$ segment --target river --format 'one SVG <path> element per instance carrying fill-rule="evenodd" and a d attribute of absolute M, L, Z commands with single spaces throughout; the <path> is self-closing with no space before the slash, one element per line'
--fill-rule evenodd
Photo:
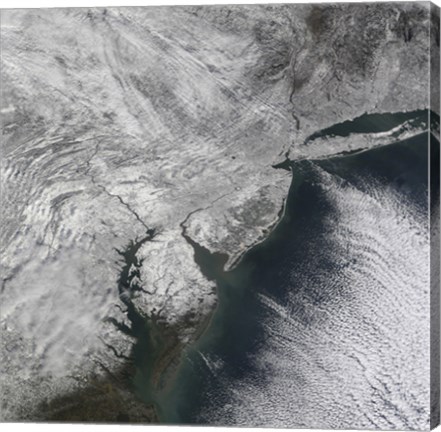
<path fill-rule="evenodd" d="M 216 275 L 218 291 L 218 306 L 207 329 L 197 343 L 186 350 L 176 379 L 168 394 L 161 397 L 160 416 L 164 423 L 279 426 L 303 427 L 311 414 L 317 420 L 311 426 L 343 426 L 333 420 L 327 423 L 325 414 L 316 416 L 317 395 L 334 381 L 327 380 L 318 386 L 313 400 L 304 399 L 305 385 L 310 384 L 319 362 L 322 368 L 330 367 L 329 356 L 333 350 L 319 354 L 312 347 L 315 342 L 312 336 L 326 324 L 325 314 L 334 314 L 341 304 L 341 310 L 354 309 L 357 301 L 363 300 L 363 287 L 376 290 L 395 280 L 390 289 L 397 290 L 404 281 L 398 268 L 384 280 L 380 277 L 372 284 L 376 271 L 383 271 L 381 264 L 366 267 L 376 254 L 395 250 L 387 247 L 387 242 L 396 243 L 393 228 L 388 235 L 388 227 L 402 226 L 399 205 L 404 202 L 402 217 L 412 220 L 411 229 L 419 230 L 423 237 L 427 227 L 423 215 L 427 215 L 428 171 L 427 132 L 410 139 L 379 148 L 320 161 L 291 162 L 292 182 L 283 217 L 269 237 L 246 254 L 238 265 L 230 272 L 219 271 L 219 260 L 200 259 L 206 274 Z M 379 240 L 380 247 L 363 255 L 343 234 L 338 238 L 338 231 L 347 229 L 344 216 L 339 220 L 341 210 L 335 204 L 334 199 L 346 201 L 351 209 L 350 222 L 369 232 L 365 246 L 358 244 L 358 248 L 375 248 L 376 244 L 369 244 L 369 234 L 374 235 L 377 223 L 383 238 Z M 414 254 L 415 263 L 408 263 L 411 276 L 419 277 L 417 266 L 427 257 L 422 249 Z M 368 325 L 375 329 L 374 322 L 383 312 L 372 317 L 363 313 L 350 316 L 352 328 L 357 326 L 357 319 L 368 319 Z M 348 288 L 348 274 L 354 269 L 358 273 L 357 288 Z M 354 349 L 363 336 L 361 328 L 346 335 L 355 338 Z M 398 255 L 389 261 L 404 265 L 409 255 Z M 336 398 L 335 389 L 330 387 L 331 399 Z M 316 344 L 323 345 L 323 332 Z M 330 345 L 336 339 L 329 331 Z M 381 343 L 379 335 L 375 335 L 375 343 Z M 391 353 L 386 351 L 380 354 L 387 358 Z M 338 366 L 335 374 L 345 372 Z M 330 402 L 327 395 L 322 402 Z"/>
<path fill-rule="evenodd" d="M 371 427 L 375 425 L 387 428 L 392 423 L 388 416 L 371 423 L 366 419 L 347 424 L 327 412 L 335 401 L 342 402 L 342 416 L 355 409 L 369 410 L 376 399 L 360 381 L 360 394 L 339 393 L 338 382 L 347 373 L 354 383 L 362 377 L 353 360 L 352 349 L 364 350 L 366 341 L 379 353 L 372 365 L 373 370 L 390 361 L 392 350 L 384 348 L 384 337 L 377 327 L 394 315 L 394 311 L 375 306 L 378 300 L 386 305 L 390 296 L 405 295 L 409 280 L 415 280 L 413 291 L 424 292 L 417 299 L 416 309 L 425 307 L 426 297 L 423 265 L 427 257 L 426 245 L 428 200 L 428 155 L 427 132 L 409 139 L 370 150 L 323 160 L 290 162 L 283 168 L 292 170 L 292 181 L 283 217 L 267 239 L 248 252 L 233 270 L 224 273 L 219 264 L 225 257 L 211 256 L 207 250 L 196 249 L 196 258 L 204 273 L 217 281 L 218 305 L 206 330 L 197 342 L 186 350 L 175 379 L 167 392 L 157 399 L 160 419 L 163 423 L 303 427 Z M 406 249 L 406 235 L 421 246 L 410 253 Z M 400 416 L 399 425 L 411 426 L 406 413 L 391 413 Z M 385 121 L 395 122 L 394 116 L 388 116 Z M 345 354 L 336 364 L 333 359 Z M 370 291 L 374 292 L 378 299 L 373 300 Z M 392 366 L 401 368 L 401 361 Z M 421 341 L 427 336 L 423 329 Z M 424 404 L 423 395 L 417 403 Z M 405 349 L 398 343 L 397 350 Z"/>

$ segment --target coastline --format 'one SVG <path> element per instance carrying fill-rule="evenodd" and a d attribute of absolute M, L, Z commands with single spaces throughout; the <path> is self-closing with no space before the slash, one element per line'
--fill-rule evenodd
<path fill-rule="evenodd" d="M 309 229 L 316 229 L 332 210 L 332 202 L 321 201 L 329 186 L 327 182 L 329 175 L 335 174 L 337 190 L 344 194 L 346 189 L 350 195 L 353 190 L 371 197 L 369 186 L 359 182 L 369 174 L 360 169 L 368 164 L 377 179 L 385 175 L 384 185 L 390 184 L 399 189 L 403 179 L 398 174 L 403 173 L 406 182 L 412 183 L 416 174 L 418 181 L 425 178 L 424 171 L 425 152 L 424 139 L 428 135 L 426 130 L 419 136 L 356 155 L 337 155 L 334 160 L 298 161 L 299 170 L 294 170 L 293 179 L 283 218 L 277 226 L 283 231 L 273 230 L 268 238 L 246 254 L 241 261 L 241 267 L 225 273 L 225 280 L 219 281 L 218 290 L 220 301 L 211 317 L 209 325 L 192 347 L 188 347 L 188 357 L 181 364 L 167 402 L 167 411 L 161 419 L 167 424 L 207 424 L 230 426 L 261 424 L 249 417 L 244 420 L 240 417 L 241 407 L 234 411 L 240 416 L 232 419 L 240 423 L 229 423 L 231 417 L 226 416 L 234 402 L 236 383 L 245 382 L 245 388 L 254 381 L 246 375 L 255 371 L 248 362 L 254 358 L 264 369 L 268 358 L 264 355 L 261 365 L 259 351 L 268 340 L 260 338 L 260 326 L 266 314 L 274 314 L 282 320 L 301 322 L 306 326 L 326 325 L 326 313 L 316 323 L 307 312 L 304 317 L 302 310 L 284 303 L 287 292 L 295 296 L 298 288 L 300 297 L 310 295 L 315 302 L 307 305 L 319 309 L 329 306 L 341 307 L 348 311 L 353 311 L 354 299 L 346 296 L 350 288 L 343 282 L 335 294 L 342 295 L 341 302 L 332 297 L 331 293 L 321 287 L 297 286 L 295 278 L 290 280 L 292 284 L 280 288 L 272 278 L 285 267 L 275 268 L 266 279 L 263 269 L 265 263 L 276 264 L 286 251 L 294 252 L 293 259 L 309 260 L 295 245 L 298 238 L 301 245 L 308 244 Z M 329 259 L 335 261 L 339 271 L 356 271 L 362 264 L 358 255 L 354 258 L 346 257 L 344 265 L 332 253 L 332 247 L 329 251 Z M 417 182 L 410 193 L 418 206 L 420 191 L 424 191 L 424 185 Z M 309 220 L 311 213 L 321 208 L 324 213 L 314 218 L 311 227 Z M 388 171 L 388 161 L 396 154 L 401 155 Z M 265 375 L 257 375 L 253 378 L 260 383 L 265 381 Z M 293 380 L 298 375 L 295 366 L 291 363 Z M 374 209 L 379 204 L 373 199 L 367 199 Z M 316 355 L 325 362 L 322 353 L 318 348 Z M 314 339 L 301 340 L 313 346 Z M 320 178 L 324 181 L 323 187 L 316 184 Z M 360 286 L 360 295 L 369 295 Z M 359 396 L 368 406 L 370 401 L 363 400 L 363 390 Z M 340 190 L 340 174 L 345 180 Z M 249 406 L 252 413 L 260 406 Z M 357 197 L 353 198 L 353 205 L 359 205 Z M 281 344 L 291 340 L 280 337 Z M 320 247 L 320 238 L 312 241 Z M 229 387 L 225 390 L 225 379 L 229 380 Z M 357 217 L 352 216 L 357 231 Z M 302 274 L 303 263 L 296 270 Z M 261 294 L 266 302 L 259 304 Z M 282 239 L 282 252 L 277 252 Z M 373 367 L 379 366 L 370 358 Z M 312 201 L 308 196 L 312 190 L 313 196 Z M 352 325 L 346 331 L 354 332 Z M 355 367 L 352 371 L 358 377 L 358 373 Z M 310 270 L 314 271 L 316 265 L 312 264 Z M 296 354 L 303 356 L 301 348 Z M 292 330 L 297 333 L 298 327 L 294 326 Z M 304 232 L 305 222 L 309 228 Z M 224 390 L 231 393 L 225 397 Z M 216 395 L 215 403 L 210 400 Z M 262 275 L 266 281 L 260 282 Z M 359 344 L 365 343 L 361 337 Z M 387 349 L 383 354 L 389 356 Z M 283 228 L 284 221 L 289 223 Z M 205 409 L 210 406 L 209 414 Z M 267 418 L 271 427 L 271 419 Z M 332 272 L 332 267 L 326 270 Z"/>
<path fill-rule="evenodd" d="M 199 208 L 208 209 L 188 221 L 188 236 L 201 253 L 211 252 L 216 262 L 216 251 L 228 251 L 227 260 L 209 274 L 232 276 L 250 254 L 271 238 L 284 221 L 293 176 L 269 167 L 285 154 L 295 160 L 346 151 L 387 140 L 388 136 L 359 137 L 359 143 L 322 137 L 303 146 L 304 138 L 316 132 L 317 126 L 330 127 L 335 123 L 367 113 L 411 110 L 426 106 L 426 42 L 434 43 L 427 29 L 427 5 L 341 5 L 331 8 L 324 5 L 233 6 L 156 9 L 144 8 L 41 9 L 6 11 L 2 16 L 2 53 L 8 64 L 4 75 L 5 115 L 5 199 L 4 244 L 5 277 L 2 294 L 2 323 L 8 331 L 2 339 L 3 419 L 40 420 L 53 400 L 66 402 L 64 421 L 80 416 L 84 400 L 112 396 L 109 386 L 124 399 L 121 408 L 133 422 L 142 417 L 138 395 L 134 396 L 132 375 L 138 373 L 132 357 L 136 342 L 130 333 L 130 321 L 115 284 L 121 269 L 115 261 L 115 249 L 123 250 L 128 240 L 136 238 L 150 225 L 161 231 L 161 238 L 142 247 L 137 258 L 146 265 L 137 267 L 139 278 L 132 304 L 144 319 L 141 336 L 158 349 L 154 352 L 147 350 L 150 372 L 141 364 L 138 376 L 147 401 L 154 386 L 166 393 L 189 348 L 206 335 L 220 307 L 219 292 L 199 270 L 190 242 L 182 239 L 179 223 Z M 403 40 L 402 17 L 413 16 L 413 42 Z M 118 420 L 118 410 L 107 410 L 108 422 Z M 105 416 L 85 410 L 86 421 Z M 73 408 L 72 393 L 80 399 L 77 407 Z"/>
<path fill-rule="evenodd" d="M 337 154 L 316 159 L 302 160 L 294 161 L 287 159 L 287 165 L 291 173 L 291 183 L 283 207 L 280 211 L 277 220 L 269 227 L 265 237 L 258 240 L 245 250 L 239 256 L 229 268 L 225 266 L 216 283 L 216 290 L 218 302 L 212 312 L 207 316 L 203 326 L 200 327 L 197 334 L 190 344 L 186 345 L 173 372 L 171 381 L 167 385 L 168 390 L 164 396 L 164 403 L 173 390 L 173 380 L 179 379 L 179 375 L 183 373 L 186 366 L 182 358 L 185 353 L 195 352 L 205 343 L 207 338 L 210 338 L 209 332 L 214 323 L 217 315 L 222 307 L 223 288 L 219 286 L 229 279 L 248 255 L 265 246 L 265 242 L 271 242 L 278 229 L 286 222 L 286 218 L 291 218 L 291 214 L 289 213 L 290 201 L 296 193 L 295 189 L 299 184 L 296 177 L 295 166 L 300 164 L 309 163 L 326 164 L 343 160 L 347 158 L 357 157 L 362 153 L 373 151 L 373 155 L 380 151 L 385 151 L 392 150 L 398 146 L 402 146 L 406 147 L 408 142 L 413 142 L 421 136 L 429 133 L 428 128 L 415 133 L 411 136 L 407 136 L 400 140 L 391 142 L 370 148 L 365 148 L 356 152 L 349 152 L 346 154 Z M 166 424 L 170 424 L 166 414 L 161 420 Z M 302 178 L 302 169 L 300 166 L 299 178 Z M 212 256 L 211 252 L 204 248 L 207 254 Z M 172 419 L 171 423 L 176 422 Z"/>

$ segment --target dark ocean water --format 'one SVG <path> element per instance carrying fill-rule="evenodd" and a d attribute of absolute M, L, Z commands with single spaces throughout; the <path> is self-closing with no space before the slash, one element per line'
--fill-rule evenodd
<path fill-rule="evenodd" d="M 313 134 L 306 139 L 307 142 L 325 136 L 341 136 L 345 137 L 355 133 L 373 133 L 386 132 L 408 122 L 411 127 L 419 127 L 423 125 L 427 127 L 428 119 L 428 115 L 427 110 L 417 110 L 412 112 L 373 114 L 364 114 L 354 119 L 345 121 L 319 131 Z M 435 122 L 440 120 L 434 117 L 433 120 Z"/>
<path fill-rule="evenodd" d="M 339 231 L 347 228 L 339 225 L 340 214 L 334 203 L 334 191 L 347 193 L 348 205 L 354 201 L 360 210 L 360 224 L 363 224 L 363 212 L 372 212 L 370 205 L 380 190 L 386 190 L 420 215 L 427 212 L 428 174 L 428 152 L 427 133 L 395 144 L 371 150 L 321 161 L 302 161 L 291 164 L 292 181 L 283 218 L 268 239 L 248 252 L 235 269 L 229 272 L 215 271 L 217 280 L 219 303 L 209 326 L 199 341 L 186 352 L 175 382 L 160 404 L 160 416 L 164 422 L 199 424 L 301 426 L 294 416 L 291 424 L 289 412 L 276 414 L 272 403 L 268 402 L 274 393 L 283 400 L 280 410 L 299 412 L 313 410 L 306 401 L 299 401 L 298 390 L 293 390 L 287 381 L 305 381 L 305 365 L 297 374 L 297 368 L 303 363 L 295 359 L 303 352 L 307 352 L 314 340 L 299 338 L 298 329 L 313 329 L 326 311 L 333 311 L 336 302 L 344 305 L 354 301 L 354 292 L 349 289 L 345 278 L 333 275 L 346 274 L 361 264 L 359 255 L 344 252 L 346 246 L 336 245 L 335 235 L 345 236 Z M 210 260 L 205 260 L 206 272 L 210 273 L 210 265 Z M 242 421 L 237 421 L 241 410 L 246 412 Z M 280 327 L 280 321 L 295 324 Z M 282 378 L 274 381 L 276 373 Z M 367 205 L 360 204 L 366 198 Z"/>

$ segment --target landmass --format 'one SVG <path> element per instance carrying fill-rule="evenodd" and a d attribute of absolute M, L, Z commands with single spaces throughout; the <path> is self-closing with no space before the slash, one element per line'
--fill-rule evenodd
<path fill-rule="evenodd" d="M 2 119 L 1 230 L 2 289 L 1 294 L 1 380 L 3 421 L 69 420 L 74 421 L 159 422 L 156 396 L 171 378 L 181 355 L 205 328 L 217 303 L 215 278 L 203 273 L 194 256 L 200 251 L 217 256 L 226 271 L 234 267 L 246 251 L 265 238 L 280 218 L 291 181 L 290 170 L 274 169 L 285 160 L 328 157 L 341 152 L 364 149 L 423 131 L 429 123 L 409 124 L 408 119 L 378 137 L 371 134 L 331 139 L 325 134 L 307 139 L 320 131 L 364 115 L 416 111 L 439 107 L 439 81 L 429 89 L 428 71 L 439 58 L 439 36 L 429 30 L 430 4 L 423 3 L 151 7 L 139 8 L 1 10 L 1 115 Z M 132 380 L 142 374 L 152 387 L 137 389 Z M 429 99 L 430 89 L 438 102 Z"/>

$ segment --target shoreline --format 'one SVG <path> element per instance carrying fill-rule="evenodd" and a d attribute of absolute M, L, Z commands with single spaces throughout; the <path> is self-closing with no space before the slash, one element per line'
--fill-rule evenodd
<path fill-rule="evenodd" d="M 293 189 L 296 185 L 296 177 L 293 166 L 296 162 L 300 164 L 304 160 L 293 160 L 287 159 L 286 169 L 291 172 L 291 183 L 287 195 L 283 201 L 283 205 L 279 212 L 276 220 L 265 229 L 268 231 L 263 234 L 251 245 L 239 253 L 236 259 L 229 265 L 225 265 L 222 270 L 221 276 L 228 280 L 228 276 L 237 269 L 247 255 L 249 253 L 256 248 L 261 247 L 265 242 L 269 240 L 283 222 L 288 213 L 288 201 L 293 193 Z M 216 278 L 216 292 L 218 301 L 215 307 L 203 322 L 192 341 L 184 347 L 180 355 L 181 357 L 186 351 L 197 350 L 199 343 L 204 343 L 207 333 L 213 324 L 215 318 L 221 307 L 222 296 L 220 290 L 218 278 Z M 405 137 L 400 140 L 394 140 L 386 144 L 382 144 L 346 154 L 337 153 L 331 156 L 326 156 L 322 158 L 318 158 L 310 159 L 310 162 L 325 162 L 334 158 L 339 159 L 352 156 L 356 154 L 371 150 L 377 150 L 385 147 L 394 146 L 400 143 L 405 142 L 421 134 L 430 133 L 427 129 L 420 130 L 409 137 Z M 171 395 L 173 391 L 174 380 L 179 378 L 179 374 L 183 372 L 184 363 L 180 357 L 177 361 L 176 369 L 173 370 L 171 379 L 167 384 L 167 391 L 164 399 Z M 161 424 L 172 424 L 176 422 L 170 422 L 165 418 L 161 420 Z M 217 254 L 211 252 L 204 248 L 206 253 L 212 257 Z"/>
<path fill-rule="evenodd" d="M 182 357 L 186 351 L 195 350 L 198 344 L 202 342 L 208 331 L 212 325 L 213 321 L 221 306 L 221 296 L 218 278 L 216 278 L 216 292 L 217 302 L 214 308 L 204 319 L 190 342 L 184 346 L 180 354 L 170 360 L 170 363 L 177 360 L 177 366 L 171 371 L 162 371 L 171 374 L 164 387 L 165 393 L 162 397 L 165 399 L 173 393 L 173 380 L 178 379 L 184 365 Z M 242 251 L 237 254 L 237 258 L 229 265 L 225 264 L 221 270 L 221 275 L 227 279 L 229 275 L 238 267 L 246 255 L 255 248 L 263 244 L 274 232 L 283 220 L 286 215 L 288 198 L 291 190 L 293 178 L 292 174 L 291 182 L 286 196 L 283 201 L 283 204 L 277 215 L 276 219 L 264 229 L 266 232 L 260 236 L 255 242 Z M 161 410 L 159 407 L 157 414 L 161 424 L 175 424 L 176 422 L 171 422 L 166 419 L 162 419 Z M 205 249 L 206 253 L 213 257 L 216 255 L 228 255 L 215 252 L 213 253 L 203 247 L 192 240 L 199 247 Z M 185 227 L 181 225 L 181 228 L 185 229 Z"/>

